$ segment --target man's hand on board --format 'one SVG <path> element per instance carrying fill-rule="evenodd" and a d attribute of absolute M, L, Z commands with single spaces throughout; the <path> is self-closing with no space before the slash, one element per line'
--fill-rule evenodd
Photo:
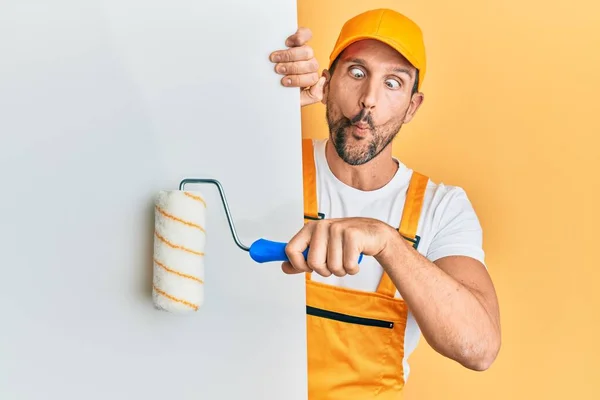
<path fill-rule="evenodd" d="M 323 99 L 323 89 L 325 82 L 325 77 L 319 75 L 319 65 L 314 55 L 314 50 L 307 43 L 312 37 L 312 33 L 309 28 L 300 27 L 295 33 L 286 39 L 285 44 L 288 48 L 277 50 L 271 53 L 270 58 L 271 62 L 275 63 L 275 72 L 283 76 L 281 80 L 282 85 L 289 87 L 297 87 L 301 89 L 301 107 L 319 102 Z"/>

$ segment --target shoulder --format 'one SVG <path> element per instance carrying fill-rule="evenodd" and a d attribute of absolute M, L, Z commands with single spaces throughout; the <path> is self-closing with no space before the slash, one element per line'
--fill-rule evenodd
<path fill-rule="evenodd" d="M 474 212 L 474 207 L 466 191 L 463 187 L 444 183 L 437 183 L 430 179 L 429 179 L 425 193 L 426 201 L 431 209 L 435 211 L 436 215 L 439 217 L 450 214 L 464 212 Z"/>
<path fill-rule="evenodd" d="M 314 158 L 319 154 L 320 150 L 324 148 L 326 139 L 305 138 L 303 136 L 302 141 L 302 152 L 304 157 L 310 156 Z"/>
<path fill-rule="evenodd" d="M 415 178 L 421 178 L 421 182 L 425 182 L 424 201 L 424 206 L 431 210 L 435 210 L 437 215 L 443 215 L 458 209 L 473 209 L 472 205 L 466 191 L 463 187 L 435 181 L 425 174 L 407 167 L 400 162 L 401 168 L 405 168 L 406 171 L 403 185 L 407 185 Z M 415 185 L 420 183 L 415 179 Z"/>
<path fill-rule="evenodd" d="M 483 233 L 480 221 L 472 201 L 463 187 L 444 183 L 438 183 L 429 179 L 426 191 L 422 214 L 427 224 L 431 240 L 427 255 L 432 261 L 448 255 L 463 255 L 473 257 L 484 263 L 484 255 L 482 243 Z"/>
<path fill-rule="evenodd" d="M 325 148 L 327 139 L 303 138 L 302 141 L 302 157 L 304 163 L 312 163 L 319 167 L 325 159 Z"/>
<path fill-rule="evenodd" d="M 303 149 L 311 149 L 313 150 L 321 147 L 325 145 L 327 139 L 321 138 L 313 138 L 307 137 L 309 138 L 302 138 L 302 143 Z"/>

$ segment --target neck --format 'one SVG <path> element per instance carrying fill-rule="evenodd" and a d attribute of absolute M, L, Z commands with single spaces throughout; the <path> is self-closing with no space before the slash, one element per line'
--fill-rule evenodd
<path fill-rule="evenodd" d="M 326 144 L 326 158 L 330 169 L 336 178 L 345 184 L 359 190 L 366 191 L 376 190 L 381 188 L 391 181 L 398 169 L 398 164 L 392 157 L 392 148 L 391 143 L 381 152 L 374 158 L 365 164 L 358 166 L 349 165 L 340 158 L 329 139 Z"/>

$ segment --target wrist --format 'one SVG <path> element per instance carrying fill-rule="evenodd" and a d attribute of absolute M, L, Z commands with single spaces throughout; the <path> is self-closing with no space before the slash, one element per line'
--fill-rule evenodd
<path fill-rule="evenodd" d="M 397 230 L 387 224 L 383 224 L 382 231 L 382 235 L 384 238 L 384 244 L 381 251 L 375 256 L 376 260 L 386 269 L 390 266 L 397 262 L 397 260 L 404 258 L 406 253 L 406 243 Z"/>

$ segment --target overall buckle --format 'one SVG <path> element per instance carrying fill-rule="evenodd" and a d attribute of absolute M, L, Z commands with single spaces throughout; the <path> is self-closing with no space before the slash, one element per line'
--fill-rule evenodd
<path fill-rule="evenodd" d="M 420 242 L 421 238 L 419 235 L 415 235 L 415 238 L 410 238 L 406 236 L 402 235 L 403 238 L 408 241 L 412 243 L 413 243 L 413 248 L 416 249 L 417 249 Z"/>
<path fill-rule="evenodd" d="M 317 217 L 311 216 L 309 216 L 305 214 L 304 217 L 305 219 L 314 220 L 321 220 L 325 218 L 325 216 L 324 214 L 319 212 L 318 214 L 317 212 Z"/>

